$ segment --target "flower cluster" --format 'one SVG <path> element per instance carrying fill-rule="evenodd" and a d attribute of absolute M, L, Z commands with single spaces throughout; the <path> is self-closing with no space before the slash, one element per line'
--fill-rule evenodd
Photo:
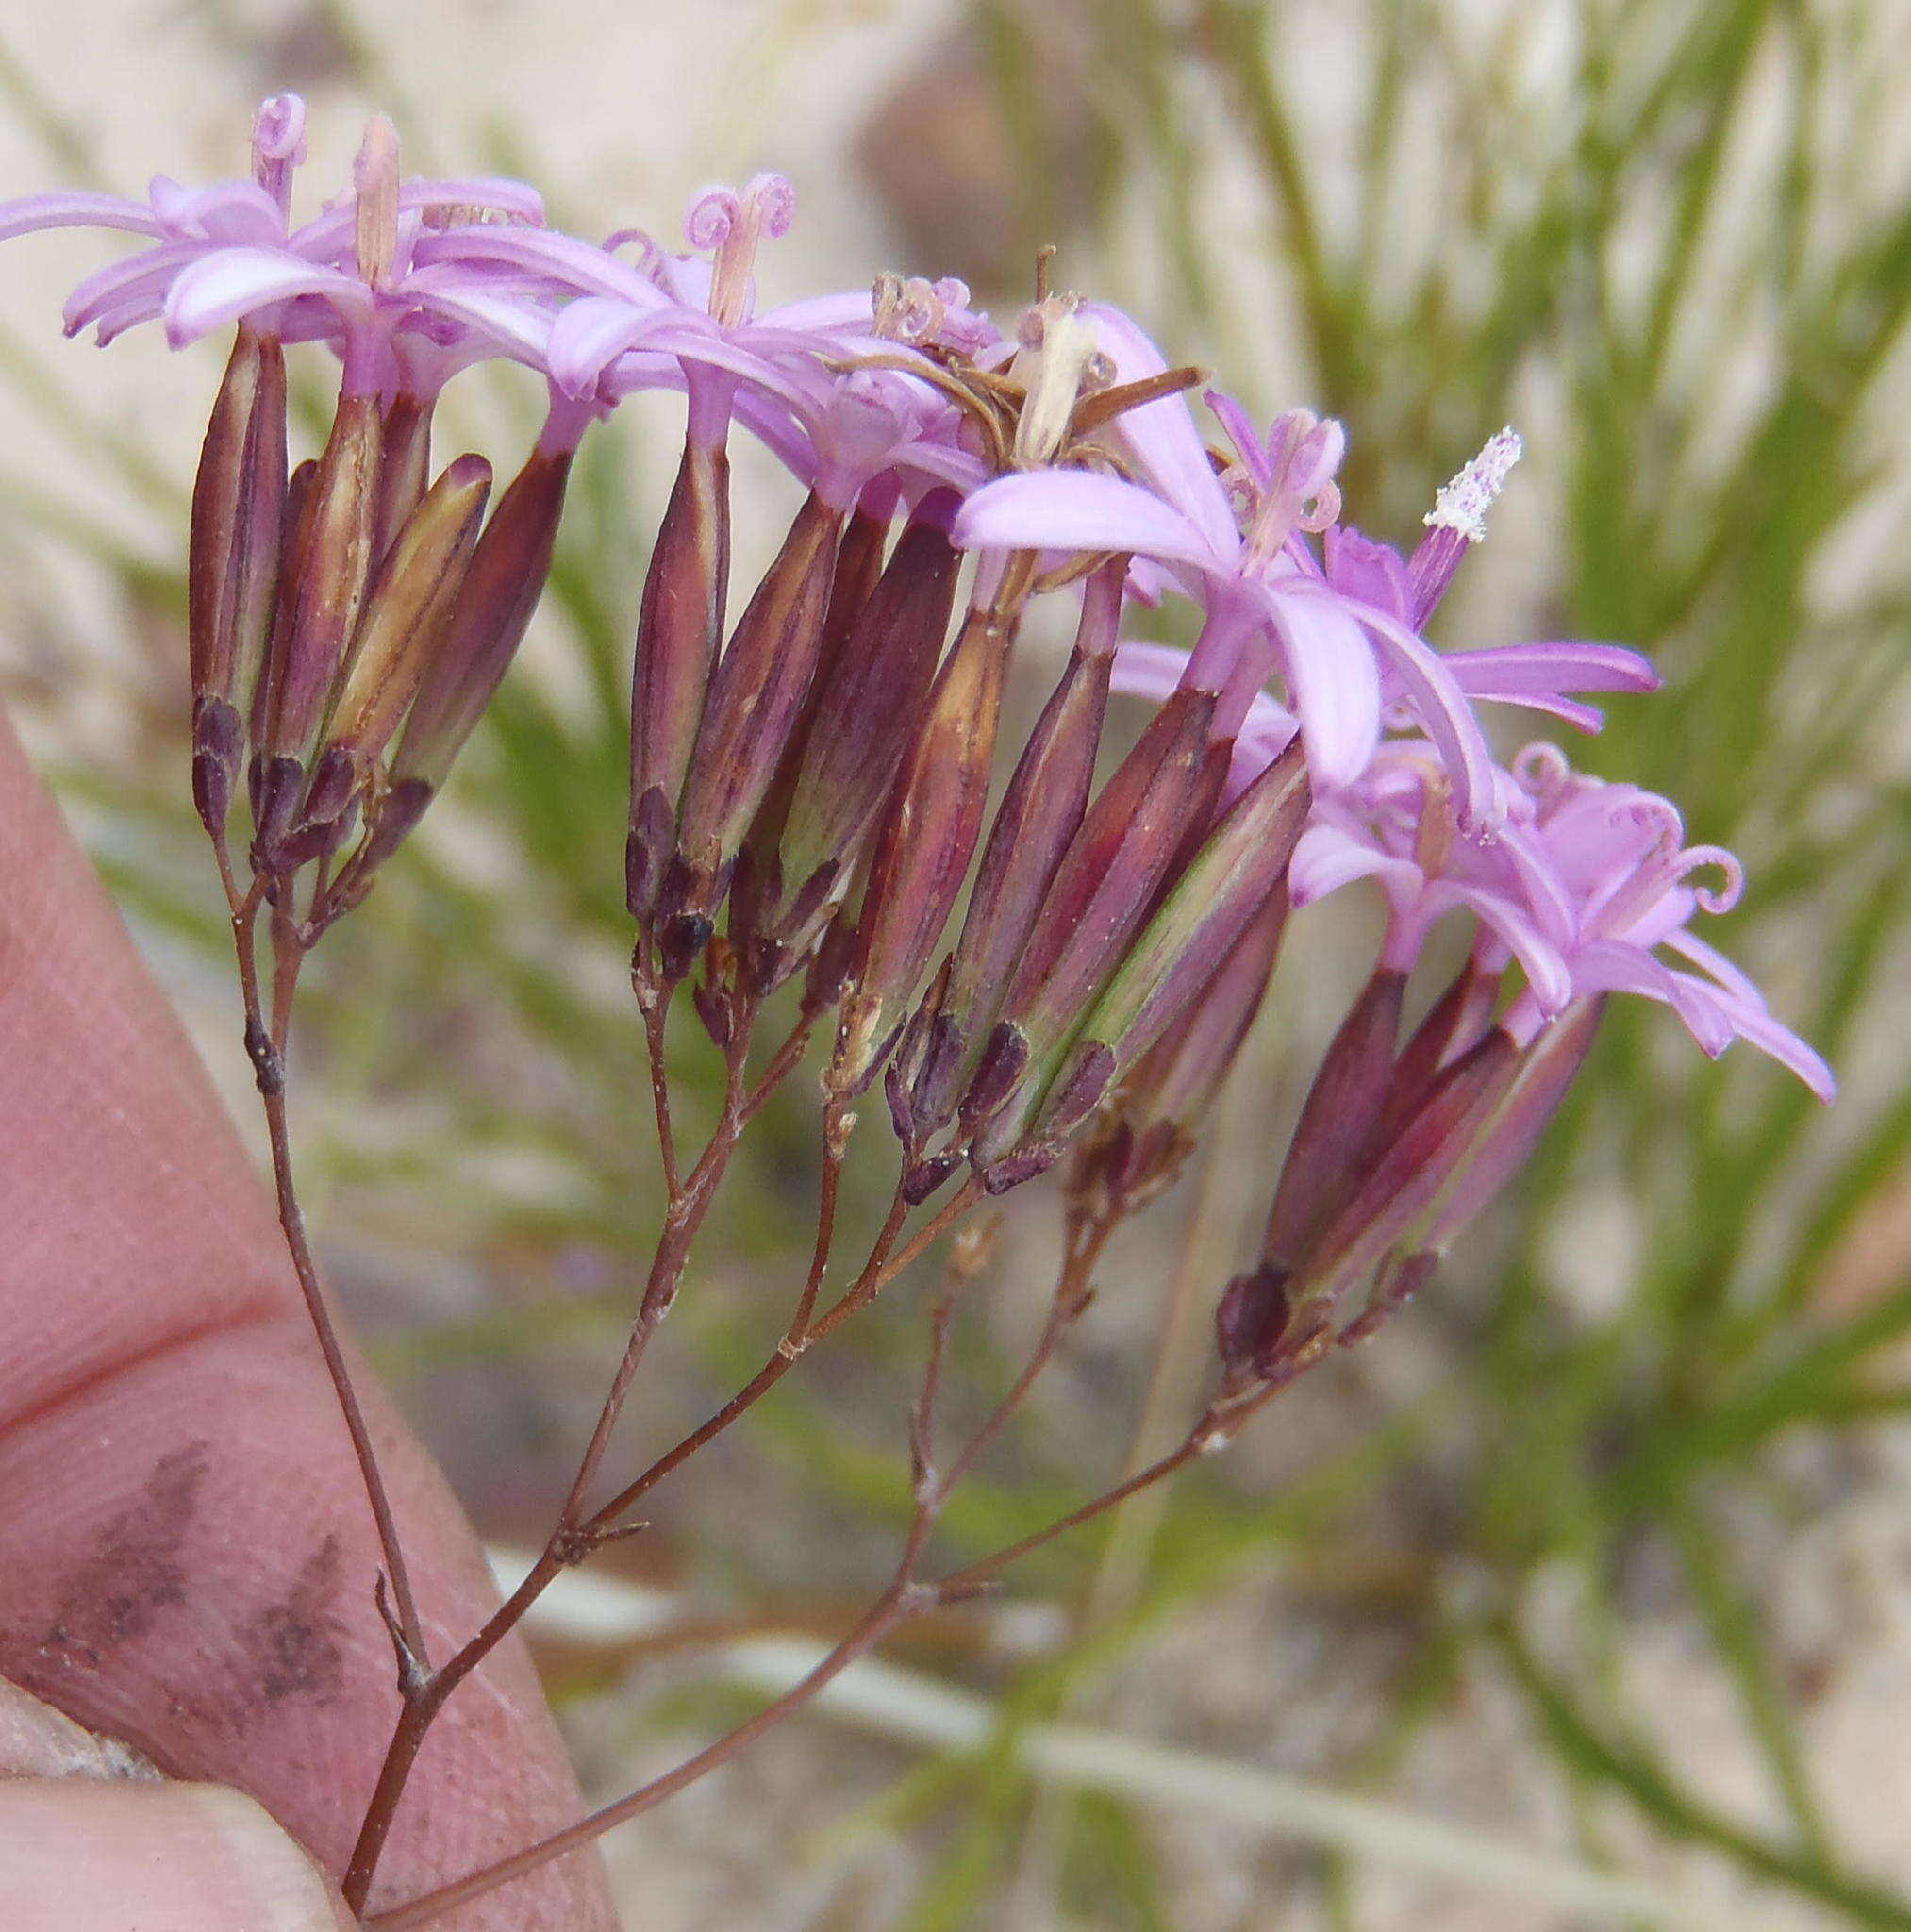
<path fill-rule="evenodd" d="M 1293 913 L 1352 880 L 1375 882 L 1390 915 L 1375 968 L 1322 1061 L 1274 1195 L 1262 1260 L 1222 1300 L 1220 1347 L 1229 1377 L 1263 1389 L 1395 1306 L 1528 1151 L 1580 1064 L 1611 993 L 1667 1003 L 1708 1054 L 1743 1036 L 1829 1098 L 1829 1072 L 1689 924 L 1737 897 L 1737 861 L 1685 836 L 1666 799 L 1576 775 L 1551 745 L 1497 763 L 1476 708 L 1520 706 L 1597 730 L 1587 693 L 1651 691 L 1651 667 L 1623 647 L 1573 641 L 1438 650 L 1423 632 L 1520 449 L 1504 429 L 1438 494 L 1409 556 L 1341 521 L 1342 426 L 1293 409 L 1262 430 L 1238 402 L 1172 364 L 1122 311 L 1048 288 L 999 330 L 958 283 L 881 275 L 869 289 L 759 308 L 756 256 L 792 219 L 789 184 L 771 174 L 695 202 L 680 254 L 634 230 L 597 245 L 550 230 L 531 190 L 497 180 L 405 181 L 390 125 L 372 125 L 348 197 L 292 225 L 304 109 L 281 95 L 258 113 L 250 178 L 191 192 L 160 178 L 144 203 L 74 193 L 0 204 L 0 237 L 74 223 L 133 232 L 151 245 L 74 291 L 66 325 L 108 339 L 156 319 L 174 346 L 237 325 L 195 489 L 190 572 L 195 799 L 221 849 L 242 774 L 257 889 L 312 936 L 357 900 L 436 793 L 522 640 L 548 569 L 571 458 L 590 424 L 646 389 L 683 393 L 684 454 L 649 558 L 635 640 L 626 883 L 639 995 L 655 1017 L 682 985 L 718 1042 L 732 1045 L 787 983 L 807 1024 L 835 1015 L 824 1088 L 836 1118 L 880 1076 L 914 1204 L 967 1167 L 976 1189 L 999 1193 L 1074 1153 L 1072 1189 L 1132 1207 L 1170 1178 L 1255 1015 Z M 487 519 L 490 467 L 464 454 L 430 476 L 434 404 L 454 375 L 488 358 L 524 365 L 547 385 L 545 427 Z M 728 442 L 739 426 L 788 467 L 802 496 L 773 563 L 732 615 Z M 1002 747 L 1005 685 L 1028 608 L 1043 597 L 1078 606 L 1073 645 L 1026 740 Z M 338 406 L 323 449 L 289 467 L 285 349 L 319 343 L 340 366 Z M 1464 969 L 1410 1033 L 1404 1000 L 1428 932 L 1452 912 L 1471 930 Z M 1130 612 L 1173 593 L 1199 606 L 1199 637 L 1185 654 L 1124 636 Z M 1122 757 L 1105 757 L 1104 722 L 1118 691 L 1156 707 Z M 1377 1283 L 1352 1324 L 1335 1311 L 1360 1280 Z"/>

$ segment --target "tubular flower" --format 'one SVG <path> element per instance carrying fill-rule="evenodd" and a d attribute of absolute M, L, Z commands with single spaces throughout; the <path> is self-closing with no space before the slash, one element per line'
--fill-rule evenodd
<path fill-rule="evenodd" d="M 1504 831 L 1493 848 L 1475 848 L 1454 837 L 1444 784 L 1430 743 L 1405 741 L 1387 747 L 1356 791 L 1320 803 L 1296 852 L 1290 882 L 1296 905 L 1304 907 L 1355 878 L 1371 877 L 1387 896 L 1390 917 L 1379 956 L 1383 966 L 1404 974 L 1412 968 L 1429 930 L 1449 911 L 1465 910 L 1475 920 L 1474 963 L 1491 974 L 1517 960 L 1525 981 L 1502 1023 L 1523 1046 L 1577 1003 L 1613 992 L 1634 992 L 1670 1006 L 1706 1054 L 1716 1058 L 1736 1036 L 1744 1038 L 1796 1074 L 1821 1100 L 1833 1097 L 1836 1082 L 1820 1056 L 1774 1020 L 1751 979 L 1687 927 L 1695 914 L 1729 911 L 1743 889 L 1742 868 L 1723 847 L 1685 845 L 1681 818 L 1670 801 L 1640 789 L 1574 774 L 1556 746 L 1531 744 L 1498 776 Z M 1692 880 L 1707 869 L 1720 874 L 1717 887 Z"/>
<path fill-rule="evenodd" d="M 471 225 L 540 223 L 541 199 L 523 184 L 487 178 L 402 180 L 391 124 L 376 121 L 360 156 L 353 196 L 300 226 L 291 224 L 291 188 L 304 150 L 305 109 L 295 95 L 278 95 L 263 104 L 254 125 L 252 177 L 189 191 L 162 175 L 155 178 L 145 204 L 91 192 L 36 195 L 0 204 L 0 239 L 55 226 L 97 226 L 146 236 L 154 246 L 83 281 L 67 300 L 64 324 L 70 336 L 91 326 L 102 344 L 144 321 L 163 320 L 170 343 L 177 348 L 238 319 L 282 341 L 324 340 L 340 350 L 350 385 L 360 391 L 397 385 L 407 374 L 429 369 L 437 382 L 466 361 L 501 355 L 537 363 L 540 330 L 530 295 L 457 248 L 454 237 Z"/>
<path fill-rule="evenodd" d="M 1657 681 L 1637 654 L 1612 646 L 1540 644 L 1447 656 L 1432 650 L 1417 633 L 1465 549 L 1484 534 L 1484 512 L 1519 447 L 1506 430 L 1440 493 L 1437 525 L 1411 562 L 1339 525 L 1337 473 L 1345 441 L 1338 425 L 1290 411 L 1261 436 L 1234 399 L 1210 390 L 1206 402 L 1232 444 L 1234 459 L 1217 475 L 1185 406 L 1171 398 L 1122 417 L 1118 437 L 1136 480 L 1078 469 L 999 479 L 971 498 L 956 524 L 957 541 L 979 548 L 1021 539 L 1057 549 L 1132 551 L 1165 565 L 1170 579 L 1202 602 L 1206 620 L 1180 680 L 1217 693 L 1216 734 L 1231 740 L 1246 726 L 1268 677 L 1278 671 L 1303 736 L 1317 790 L 1325 793 L 1360 776 L 1379 742 L 1384 714 L 1400 711 L 1434 739 L 1449 773 L 1462 830 L 1490 828 L 1497 817 L 1489 758 L 1468 699 L 1476 695 L 1556 710 L 1589 727 L 1598 716 L 1564 696 L 1568 690 L 1651 690 Z M 1096 310 L 1123 374 L 1161 367 L 1160 354 L 1124 319 Z M 1324 537 L 1324 562 L 1305 541 L 1314 533 Z"/>

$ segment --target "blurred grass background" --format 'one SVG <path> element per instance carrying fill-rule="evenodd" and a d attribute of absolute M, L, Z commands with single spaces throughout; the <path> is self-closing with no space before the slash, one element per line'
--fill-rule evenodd
<path fill-rule="evenodd" d="M 1063 282 L 1115 296 L 1264 411 L 1304 401 L 1349 424 L 1349 516 L 1407 541 L 1436 485 L 1509 418 L 1532 452 L 1441 619 L 1440 642 L 1583 634 L 1641 645 L 1668 678 L 1573 756 L 1676 796 L 1693 837 L 1739 850 L 1753 884 L 1719 936 L 1847 1081 L 1829 1116 L 1763 1062 L 1707 1067 L 1659 1011 L 1620 1014 L 1518 1197 L 1377 1347 L 1310 1377 L 1228 1463 L 1033 1565 L 1016 1587 L 1045 1617 L 991 1606 L 922 1635 L 910 1660 L 994 1699 L 996 1744 L 940 1756 L 804 1725 L 623 1840 L 634 1926 L 1521 1928 L 1585 1918 L 1122 1796 L 1059 1797 L 1017 1763 L 1018 1730 L 1060 1713 L 1269 1765 L 1678 1887 L 1769 1924 L 1911 1926 L 1911 1079 L 1903 949 L 1911 850 L 1905 323 L 1911 310 L 1911 10 L 1848 0 L 1022 0 L 581 9 L 557 32 L 528 4 L 439 0 L 383 25 L 345 4 L 114 4 L 57 56 L 47 29 L 0 30 L 8 190 L 230 170 L 255 92 L 291 84 L 312 100 L 318 181 L 339 178 L 363 102 L 390 106 L 424 165 L 521 168 L 552 189 L 553 218 L 588 231 L 670 220 L 697 181 L 774 161 L 796 175 L 804 212 L 764 278 L 781 293 L 889 266 L 963 274 L 1003 312 L 1023 294 L 1036 248 L 1060 242 Z M 540 635 L 418 848 L 322 955 L 306 1022 L 302 1154 L 334 1274 L 487 1530 L 533 1538 L 590 1410 L 656 1208 L 619 879 L 628 633 L 672 428 L 633 412 L 588 444 Z M 97 254 L 16 243 L 0 319 L 0 668 L 5 689 L 246 1118 L 213 887 L 183 791 L 179 530 L 212 359 L 173 364 L 148 341 L 93 365 L 51 340 L 64 270 Z M 592 1780 L 626 1782 L 729 1707 L 699 1647 L 736 1624 L 833 1623 L 881 1571 L 905 1503 L 899 1416 L 922 1342 L 919 1283 L 678 1484 L 628 1561 L 706 1618 L 664 1641 L 547 1656 Z M 1270 1183 L 1266 1152 L 1359 968 L 1351 930 L 1296 944 L 1209 1159 L 1112 1262 L 1077 1357 L 949 1520 L 955 1549 L 1043 1522 L 1188 1408 L 1211 1301 Z M 632 1433 L 663 1442 L 752 1369 L 784 1311 L 811 1218 L 813 1139 L 802 1092 L 767 1119 Z M 1053 1208 L 1018 1195 L 986 1307 L 956 1362 L 979 1404 L 1038 1317 Z M 461 402 L 457 431 L 501 448 L 534 399 L 507 385 Z M 191 75 L 189 103 L 153 98 L 152 78 Z"/>

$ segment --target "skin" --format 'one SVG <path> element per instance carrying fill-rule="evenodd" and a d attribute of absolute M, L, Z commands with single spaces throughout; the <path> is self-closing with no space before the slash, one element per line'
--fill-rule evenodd
<path fill-rule="evenodd" d="M 372 1606 L 377 1547 L 355 1465 L 259 1174 L 87 863 L 0 717 L 0 1923 L 14 1928 L 307 1932 L 349 1924 L 319 1871 L 341 1872 L 397 1708 L 391 1649 Z M 454 1697 L 424 1747 L 370 1902 L 374 1912 L 505 1854 L 578 1815 L 579 1798 L 526 1654 L 507 1641 Z M 495 1601 L 474 1535 L 443 1480 L 370 1377 L 359 1377 L 435 1655 L 444 1656 Z M 594 1932 L 615 1924 L 598 1861 L 576 1856 L 439 1922 L 451 1932 Z M 108 1776 L 89 1732 L 125 1742 L 167 1778 Z"/>

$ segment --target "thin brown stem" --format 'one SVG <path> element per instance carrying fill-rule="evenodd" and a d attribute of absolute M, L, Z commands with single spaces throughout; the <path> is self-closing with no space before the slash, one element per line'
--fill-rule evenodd
<path fill-rule="evenodd" d="M 667 1201 L 675 1202 L 681 1191 L 666 1056 L 669 989 L 660 989 L 634 964 L 633 976 L 645 1033 L 650 1079 L 660 1159 L 665 1182 Z"/>
<path fill-rule="evenodd" d="M 940 1601 L 938 1591 L 916 1583 L 915 1573 L 949 1490 L 927 1465 L 927 1449 L 949 1304 L 945 1301 L 938 1310 L 922 1388 L 911 1418 L 911 1443 L 918 1464 L 915 1501 L 905 1546 L 889 1586 L 850 1630 L 797 1684 L 758 1712 L 670 1771 L 612 1804 L 507 1858 L 409 1903 L 366 1920 L 368 1932 L 399 1932 L 428 1922 L 587 1845 L 613 1826 L 657 1805 L 723 1765 L 805 1706 L 904 1621 Z"/>
<path fill-rule="evenodd" d="M 961 1482 L 1023 1404 L 1039 1379 L 1053 1361 L 1063 1341 L 1088 1305 L 1092 1271 L 1119 1222 L 1111 1217 L 1072 1228 L 1043 1329 L 1015 1382 L 978 1428 L 941 1478 L 945 1495 Z"/>
<path fill-rule="evenodd" d="M 934 1588 L 940 1602 L 956 1601 L 989 1583 L 1001 1571 L 1025 1556 L 1113 1509 L 1133 1495 L 1163 1480 L 1193 1461 L 1223 1450 L 1247 1420 L 1293 1377 L 1261 1384 L 1239 1395 L 1225 1393 L 1215 1397 L 1179 1445 L 1108 1490 L 1034 1532 L 945 1576 Z"/>
<path fill-rule="evenodd" d="M 515 1626 L 558 1574 L 588 1557 L 608 1529 L 583 1521 L 585 1500 L 603 1462 L 626 1397 L 655 1333 L 675 1297 L 693 1241 L 741 1134 L 748 1096 L 745 1086 L 749 1025 L 744 1014 L 727 1049 L 724 1108 L 710 1141 L 687 1178 L 678 1176 L 663 1068 L 664 1001 L 645 1002 L 640 986 L 668 1184 L 665 1221 L 622 1358 L 546 1548 L 515 1591 L 443 1667 L 409 1688 L 371 1798 L 342 1888 L 353 1908 L 362 1906 L 423 1740 L 449 1696 Z"/>
<path fill-rule="evenodd" d="M 904 1570 L 896 1580 L 838 1644 L 801 1681 L 774 1702 L 668 1773 L 571 1826 L 486 1869 L 365 1922 L 369 1932 L 402 1932 L 435 1919 L 554 1860 L 580 1849 L 614 1826 L 653 1807 L 721 1766 L 806 1705 L 906 1618 L 928 1607 L 931 1599 L 909 1581 Z"/>
<path fill-rule="evenodd" d="M 293 1174 L 285 1091 L 284 1032 L 295 990 L 300 955 L 295 948 L 278 954 L 274 988 L 274 1024 L 268 1029 L 258 967 L 255 928 L 263 891 L 258 878 L 246 894 L 239 892 L 226 840 L 221 834 L 213 839 L 215 857 L 231 912 L 248 1047 L 266 1121 L 280 1225 L 336 1400 L 346 1427 L 378 1537 L 391 1600 L 378 1596 L 398 1653 L 401 1689 L 407 1693 L 429 1674 L 429 1661 L 415 1595 L 376 1453 L 312 1256 Z"/>
<path fill-rule="evenodd" d="M 982 1197 L 981 1185 L 972 1177 L 896 1255 L 878 1269 L 867 1269 L 842 1296 L 810 1324 L 804 1339 L 806 1346 L 813 1346 L 832 1334 L 841 1324 L 872 1302 L 885 1287 L 908 1267 Z"/>
<path fill-rule="evenodd" d="M 819 1016 L 818 1011 L 806 1003 L 791 1029 L 776 1050 L 743 1102 L 741 1112 L 744 1124 L 753 1121 L 772 1095 L 800 1061 Z"/>
<path fill-rule="evenodd" d="M 650 1491 L 727 1429 L 773 1389 L 811 1343 L 810 1320 L 821 1288 L 831 1244 L 841 1147 L 833 1163 L 826 1149 L 822 1209 L 811 1263 L 795 1312 L 778 1344 L 756 1374 L 715 1413 L 662 1455 L 590 1518 L 582 1530 L 589 1537 L 602 1536 L 622 1520 Z M 906 1263 L 890 1269 L 888 1257 L 907 1209 L 899 1189 L 858 1277 L 857 1287 L 874 1277 L 878 1289 Z"/>

